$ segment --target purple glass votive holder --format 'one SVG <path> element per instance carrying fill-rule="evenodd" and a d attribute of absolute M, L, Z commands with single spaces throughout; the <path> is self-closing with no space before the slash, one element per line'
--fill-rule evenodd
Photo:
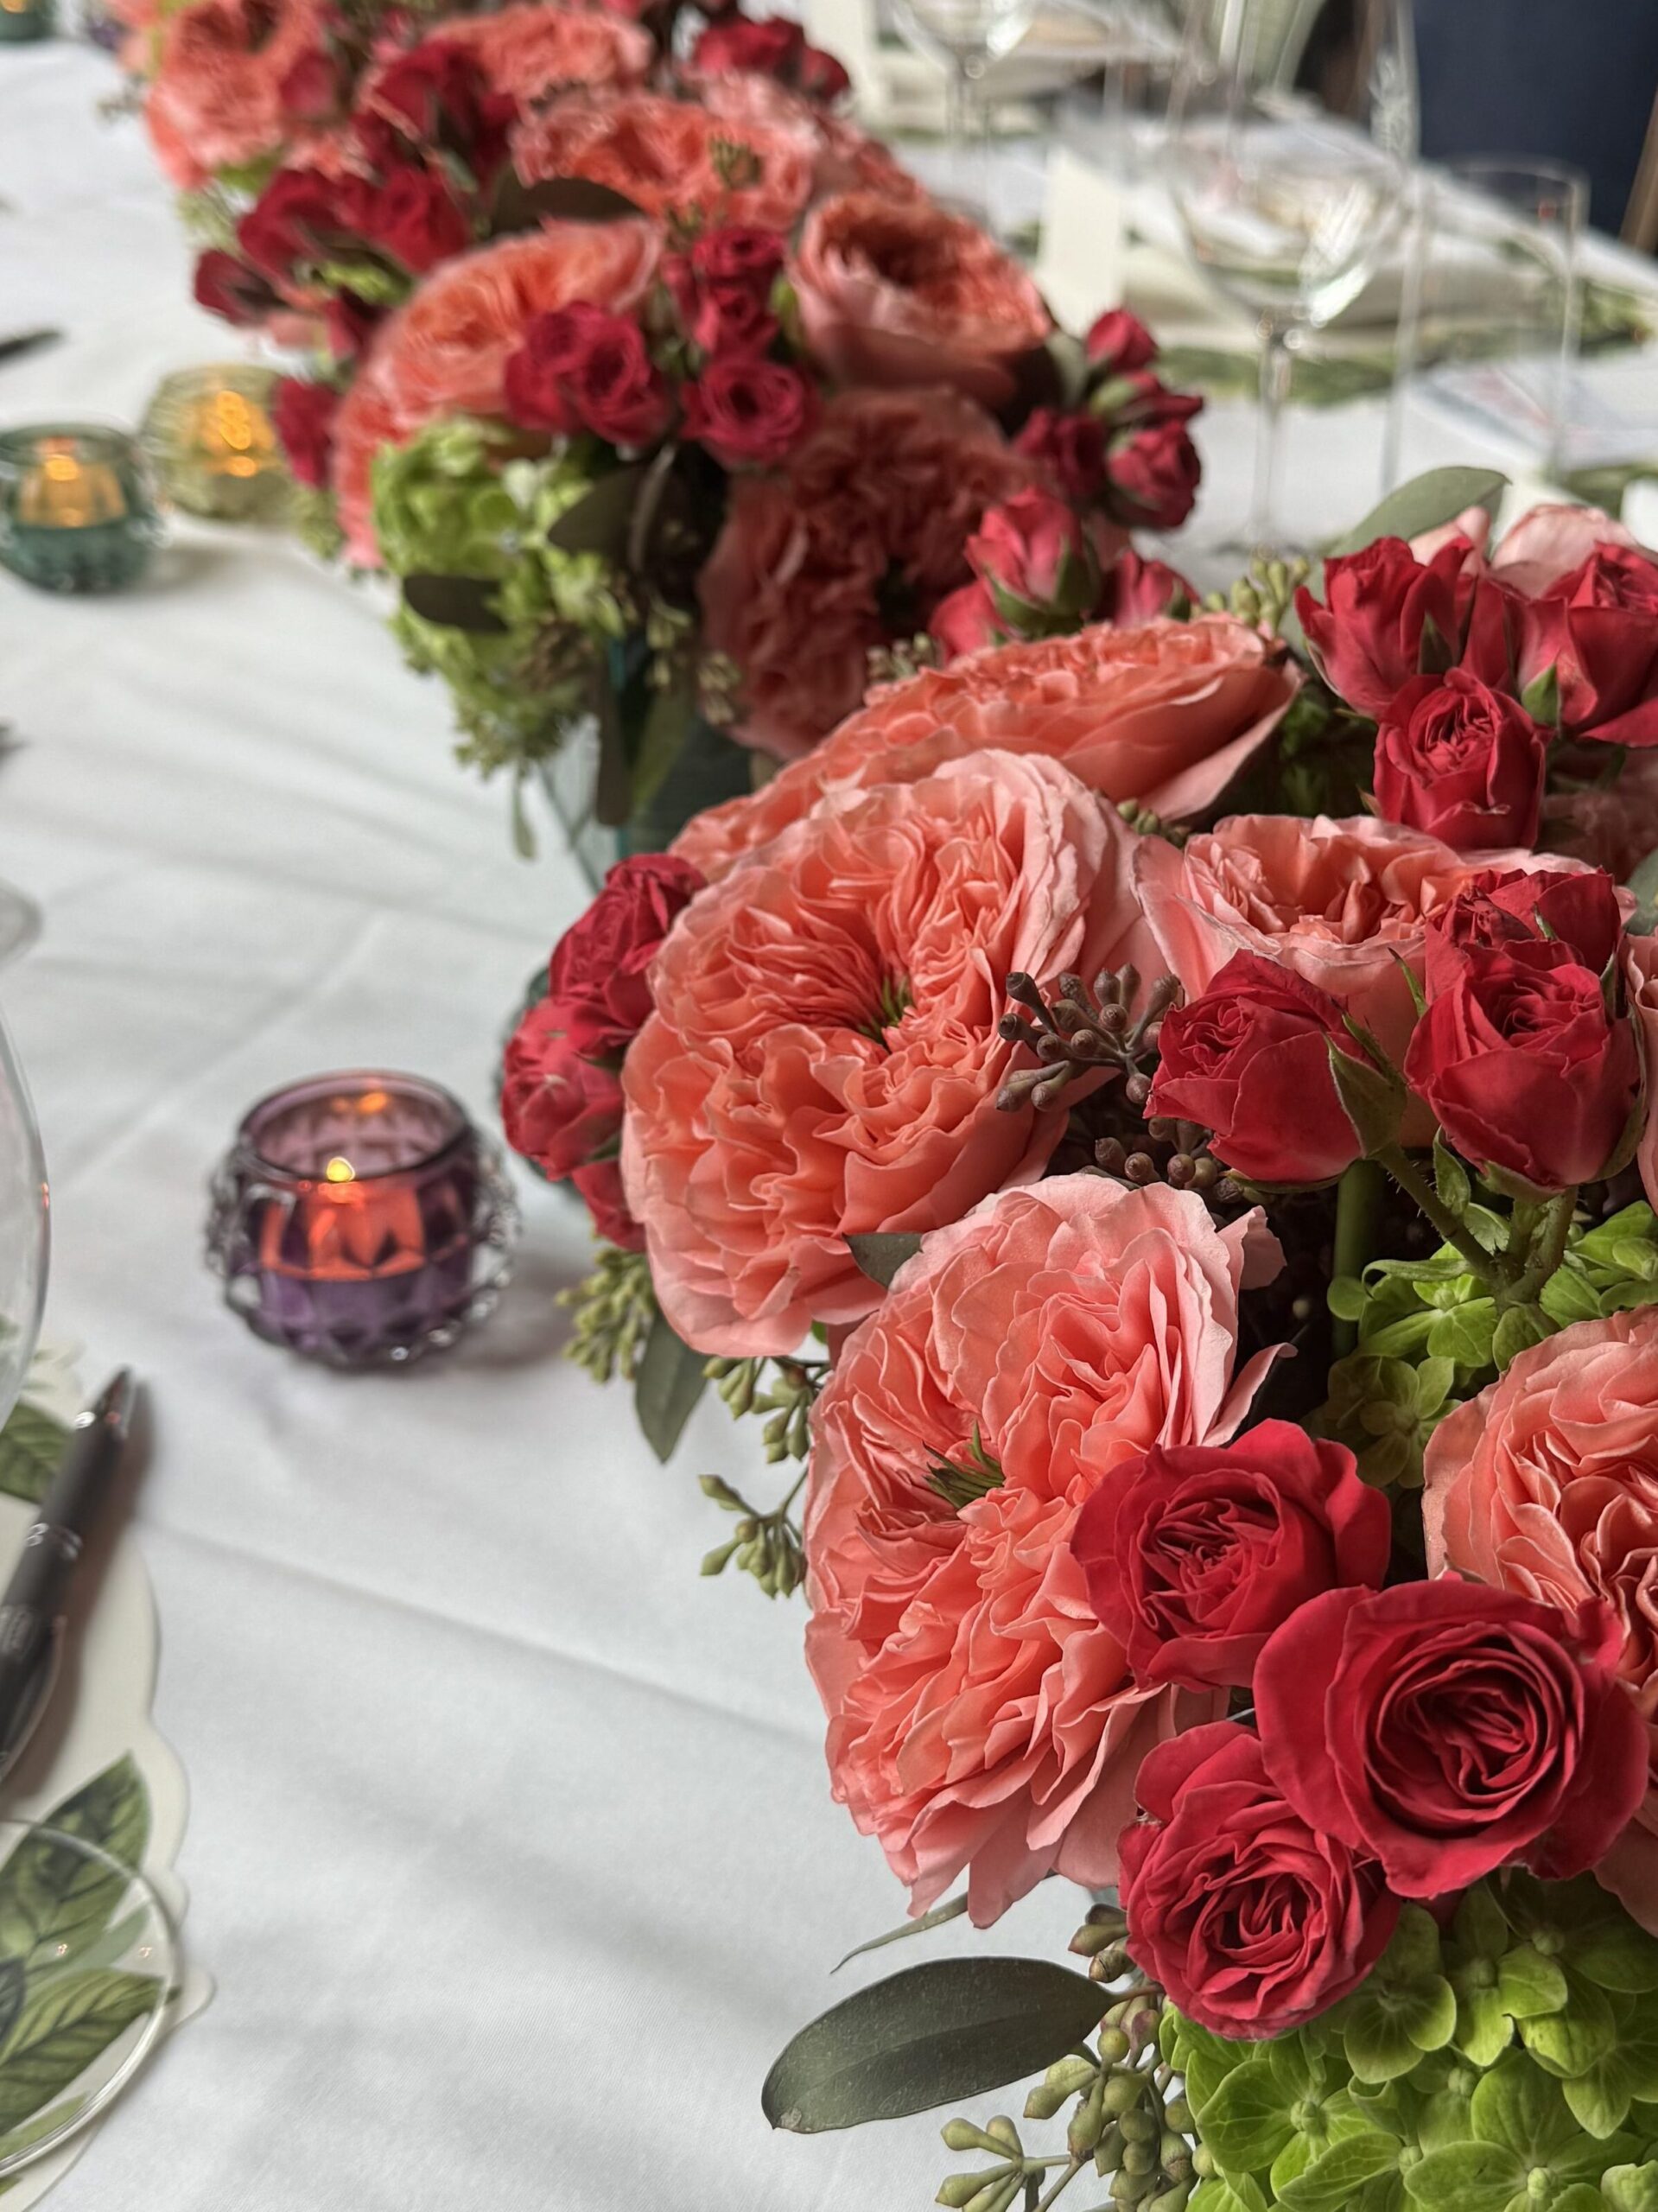
<path fill-rule="evenodd" d="M 250 1109 L 213 1179 L 206 1239 L 207 1262 L 224 1281 L 226 1300 L 261 1338 L 345 1369 L 405 1363 L 448 1345 L 492 1309 L 507 1280 L 519 1216 L 498 1148 L 473 1125 L 456 1099 L 435 1084 L 402 1073 L 357 1071 L 313 1077 L 271 1094 Z"/>

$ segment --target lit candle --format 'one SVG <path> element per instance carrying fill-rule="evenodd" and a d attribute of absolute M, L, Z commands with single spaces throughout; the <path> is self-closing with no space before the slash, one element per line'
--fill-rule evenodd
<path fill-rule="evenodd" d="M 56 424 L 0 432 L 0 563 L 30 584 L 61 592 L 86 593 L 115 589 L 136 578 L 148 561 L 159 531 L 137 445 L 130 435 L 97 425 Z"/>
<path fill-rule="evenodd" d="M 277 455 L 277 444 L 270 418 L 262 408 L 256 407 L 244 392 L 224 388 L 213 393 L 198 411 L 198 435 L 203 456 L 210 468 L 234 478 L 250 479 L 272 465 Z"/>
<path fill-rule="evenodd" d="M 292 486 L 269 408 L 275 372 L 253 365 L 231 363 L 178 371 L 163 380 L 146 410 L 140 436 L 165 494 L 181 510 L 206 518 L 230 521 L 276 521 L 285 515 Z"/>
<path fill-rule="evenodd" d="M 54 11 L 53 0 L 0 0 L 0 42 L 22 42 L 48 36 L 54 29 Z"/>
<path fill-rule="evenodd" d="M 16 505 L 19 522 L 61 528 L 76 528 L 120 519 L 128 511 L 116 469 L 106 461 L 80 458 L 74 435 L 41 436 L 35 449 L 35 465 L 23 479 Z"/>

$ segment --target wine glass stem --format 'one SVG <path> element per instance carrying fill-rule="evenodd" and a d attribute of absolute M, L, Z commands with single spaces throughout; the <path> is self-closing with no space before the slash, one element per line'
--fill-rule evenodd
<path fill-rule="evenodd" d="M 1253 547 L 1272 549 L 1277 541 L 1276 486 L 1281 416 L 1293 372 L 1288 327 L 1274 318 L 1262 319 L 1260 378 L 1260 411 L 1256 441 L 1254 487 L 1246 537 Z"/>

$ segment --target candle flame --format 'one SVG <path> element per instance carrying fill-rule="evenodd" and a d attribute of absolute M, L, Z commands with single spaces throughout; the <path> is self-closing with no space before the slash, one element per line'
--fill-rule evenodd
<path fill-rule="evenodd" d="M 351 1162 L 341 1156 L 334 1155 L 327 1161 L 324 1173 L 326 1179 L 331 1183 L 339 1184 L 355 1180 L 355 1171 Z"/>

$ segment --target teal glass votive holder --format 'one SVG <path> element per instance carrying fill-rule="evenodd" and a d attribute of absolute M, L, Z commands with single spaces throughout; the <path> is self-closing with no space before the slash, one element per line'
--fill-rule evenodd
<path fill-rule="evenodd" d="M 98 425 L 67 423 L 0 430 L 0 563 L 31 586 L 61 593 L 85 594 L 114 591 L 133 582 L 147 566 L 161 527 L 137 442 L 124 432 Z"/>
<path fill-rule="evenodd" d="M 20 43 L 51 36 L 55 28 L 55 0 L 0 0 L 0 43 Z"/>

